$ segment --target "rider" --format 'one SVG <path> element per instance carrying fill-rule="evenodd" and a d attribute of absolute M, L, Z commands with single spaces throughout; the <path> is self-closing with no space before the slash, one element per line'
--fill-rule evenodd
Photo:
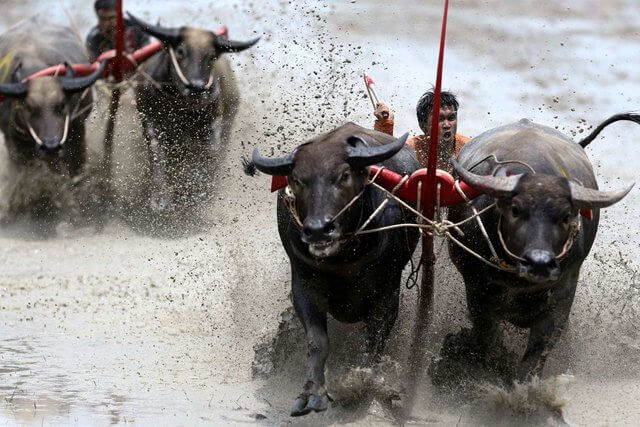
<path fill-rule="evenodd" d="M 450 158 L 456 158 L 462 146 L 471 139 L 457 133 L 457 114 L 459 105 L 455 95 L 444 90 L 441 95 L 438 130 L 439 140 L 437 168 L 451 173 Z M 419 100 L 416 108 L 418 123 L 424 134 L 410 137 L 407 141 L 407 145 L 414 149 L 422 167 L 427 167 L 429 136 L 432 120 L 432 112 L 434 101 L 434 91 L 427 91 Z M 391 135 L 393 134 L 394 120 L 393 113 L 389 107 L 382 103 L 378 103 L 374 113 L 376 120 L 374 124 L 374 129 Z"/>
<path fill-rule="evenodd" d="M 98 20 L 98 25 L 92 28 L 87 37 L 86 42 L 86 46 L 91 62 L 95 61 L 103 52 L 115 48 L 115 38 L 117 26 L 117 21 L 116 0 L 95 0 L 94 7 Z M 124 49 L 126 53 L 130 53 L 143 46 L 149 43 L 149 37 L 140 29 L 131 25 L 125 18 L 124 23 Z"/>

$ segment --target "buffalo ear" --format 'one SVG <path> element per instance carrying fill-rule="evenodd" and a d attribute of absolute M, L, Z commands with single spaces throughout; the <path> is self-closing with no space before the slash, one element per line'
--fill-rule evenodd
<path fill-rule="evenodd" d="M 349 165 L 355 169 L 360 169 L 371 165 L 380 163 L 392 157 L 404 147 L 409 133 L 405 134 L 391 143 L 373 147 L 369 146 L 365 140 L 358 136 L 352 136 L 347 139 L 346 160 Z"/>
<path fill-rule="evenodd" d="M 294 152 L 284 157 L 278 158 L 268 158 L 262 157 L 256 147 L 253 152 L 252 159 L 252 164 L 260 171 L 269 175 L 283 176 L 287 176 L 292 173 L 294 166 Z"/>
<path fill-rule="evenodd" d="M 478 175 L 468 171 L 463 167 L 453 158 L 451 162 L 454 168 L 462 180 L 472 188 L 497 198 L 507 198 L 513 196 L 521 175 L 503 176 L 498 177 L 490 175 Z"/>
<path fill-rule="evenodd" d="M 569 181 L 569 186 L 571 193 L 572 204 L 579 209 L 583 209 L 604 208 L 612 205 L 616 203 L 626 196 L 634 186 L 634 183 L 625 189 L 607 192 L 584 187 L 572 181 Z"/>

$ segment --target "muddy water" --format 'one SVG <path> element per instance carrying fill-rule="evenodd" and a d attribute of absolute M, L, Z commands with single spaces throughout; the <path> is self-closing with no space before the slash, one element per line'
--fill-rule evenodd
<path fill-rule="evenodd" d="M 113 218 L 102 232 L 60 225 L 57 237 L 44 239 L 27 223 L 0 232 L 0 417 L 8 424 L 157 424 L 290 423 L 288 407 L 301 385 L 304 357 L 298 327 L 277 334 L 280 315 L 288 306 L 289 269 L 275 230 L 274 202 L 265 175 L 251 180 L 241 175 L 239 158 L 257 144 L 266 155 L 286 152 L 309 137 L 348 120 L 371 125 L 370 105 L 363 95 L 360 74 L 366 69 L 377 80 L 379 94 L 396 109 L 396 132 L 418 131 L 413 109 L 419 95 L 433 83 L 441 2 L 384 2 L 359 0 L 352 2 L 190 2 L 188 9 L 180 2 L 141 1 L 126 8 L 153 22 L 160 16 L 164 25 L 190 24 L 205 27 L 228 23 L 232 37 L 243 39 L 262 34 L 262 42 L 253 50 L 233 56 L 243 98 L 235 132 L 213 183 L 215 197 L 193 227 L 178 227 L 161 237 L 132 231 L 130 222 Z M 443 85 L 457 93 L 461 102 L 459 131 L 469 135 L 523 117 L 554 126 L 579 138 L 591 126 L 617 111 L 637 110 L 640 104 L 639 7 L 634 0 L 484 2 L 452 1 Z M 573 425 L 631 425 L 637 421 L 640 371 L 638 227 L 640 223 L 640 193 L 635 189 L 622 203 L 604 212 L 596 245 L 585 266 L 568 329 L 547 363 L 546 376 L 573 375 L 565 390 L 550 388 L 551 400 L 565 399 L 564 418 Z M 487 392 L 487 401 L 459 404 L 435 393 L 426 377 L 415 413 L 418 424 L 463 425 L 524 422 L 510 408 L 522 413 L 522 398 L 494 405 L 496 393 Z M 638 179 L 638 126 L 616 123 L 588 148 L 603 189 L 613 189 Z M 121 201 L 136 200 L 144 190 L 139 181 L 146 173 L 134 109 L 123 101 L 116 139 L 116 185 Z M 438 266 L 437 302 L 428 344 L 436 355 L 444 335 L 466 324 L 462 284 L 443 256 Z M 390 415 L 376 403 L 358 415 L 336 409 L 294 421 L 315 426 L 329 423 L 390 424 Z M 1 30 L 37 11 L 55 22 L 70 22 L 59 2 L 4 2 Z M 338 389 L 349 375 L 339 375 L 341 363 L 353 358 L 343 343 L 357 342 L 358 328 L 332 324 L 333 351 L 328 374 Z M 415 290 L 403 293 L 403 310 L 387 352 L 392 362 L 405 361 Z M 85 34 L 94 19 L 87 1 L 62 1 L 80 34 Z M 92 116 L 88 134 L 97 164 L 105 117 L 103 104 Z M 523 337 L 513 330 L 515 350 L 522 351 Z M 262 345 L 258 354 L 277 357 L 255 360 L 255 345 Z M 274 344 L 290 343 L 283 352 L 271 351 Z M 532 418 L 533 423 L 549 421 L 547 413 Z M 155 220 L 139 217 L 137 224 Z"/>

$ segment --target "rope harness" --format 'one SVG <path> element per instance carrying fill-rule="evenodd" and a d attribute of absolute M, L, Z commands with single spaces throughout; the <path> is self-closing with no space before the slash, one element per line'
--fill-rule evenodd
<path fill-rule="evenodd" d="M 401 228 L 418 228 L 421 233 L 447 238 L 474 257 L 489 266 L 510 273 L 517 273 L 517 267 L 499 256 L 486 230 L 481 215 L 497 206 L 496 202 L 478 211 L 461 188 L 458 180 L 453 181 L 456 190 L 472 210 L 473 214 L 467 218 L 456 223 L 441 217 L 442 207 L 440 202 L 441 184 L 437 185 L 436 204 L 436 215 L 434 220 L 429 219 L 420 212 L 422 182 L 418 182 L 416 209 L 395 195 L 396 191 L 410 178 L 405 174 L 398 184 L 390 191 L 375 182 L 384 167 L 380 167 L 375 175 L 366 182 L 362 190 L 347 203 L 331 220 L 332 222 L 345 213 L 362 195 L 367 187 L 371 185 L 384 193 L 385 198 L 368 218 L 353 233 L 347 233 L 343 241 L 362 235 Z M 417 223 L 410 223 L 394 224 L 372 229 L 365 229 L 385 207 L 392 199 L 417 217 Z M 461 238 L 465 235 L 459 227 L 472 220 L 476 221 L 491 253 L 491 257 L 487 259 L 466 245 L 453 235 L 454 230 Z M 554 258 L 559 262 L 565 258 L 580 234 L 581 228 L 579 212 L 570 224 L 570 231 L 561 253 Z M 303 224 L 297 211 L 295 195 L 288 184 L 284 190 L 283 200 L 295 225 L 299 230 L 303 230 Z M 500 244 L 507 255 L 514 260 L 522 262 L 527 261 L 510 251 L 503 238 L 501 230 L 502 214 L 500 214 L 497 229 Z M 415 274 L 413 268 L 409 278 Z M 532 167 L 525 165 L 533 171 Z"/>

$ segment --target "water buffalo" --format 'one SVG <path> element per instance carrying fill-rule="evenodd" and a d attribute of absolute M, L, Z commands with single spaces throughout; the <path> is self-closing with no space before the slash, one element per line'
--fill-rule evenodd
<path fill-rule="evenodd" d="M 131 23 L 138 26 L 148 34 L 162 41 L 165 49 L 142 66 L 142 78 L 136 88 L 136 98 L 146 140 L 154 184 L 151 199 L 151 207 L 155 210 L 165 210 L 174 204 L 171 187 L 175 178 L 171 172 L 181 163 L 206 158 L 212 162 L 221 146 L 227 140 L 237 111 L 238 89 L 228 60 L 221 56 L 226 53 L 242 51 L 254 45 L 259 38 L 246 42 L 232 41 L 208 31 L 189 27 L 165 28 L 148 24 L 129 14 Z"/>
<path fill-rule="evenodd" d="M 460 205 L 450 208 L 449 219 L 456 223 L 472 215 L 472 206 L 480 210 L 496 202 L 496 207 L 482 215 L 482 220 L 498 257 L 508 262 L 505 271 L 486 265 L 451 241 L 448 249 L 452 260 L 464 279 L 472 330 L 450 335 L 444 340 L 443 355 L 454 348 L 460 348 L 461 336 L 472 343 L 468 353 L 478 355 L 486 361 L 491 359 L 491 351 L 502 348 L 502 340 L 497 326 L 499 321 L 507 321 L 518 327 L 530 329 L 526 351 L 514 373 L 522 380 L 541 373 L 548 353 L 553 347 L 567 321 L 579 277 L 580 268 L 594 241 L 599 221 L 599 209 L 612 205 L 622 199 L 630 189 L 610 192 L 599 191 L 592 167 L 582 147 L 558 131 L 523 119 L 518 122 L 490 130 L 476 137 L 463 148 L 454 167 L 461 179 L 475 189 L 487 193 L 473 200 L 472 205 Z M 460 227 L 465 236 L 459 240 L 488 261 L 492 254 L 478 224 L 471 220 Z M 622 119 L 638 121 L 636 115 L 616 115 L 604 125 Z M 593 139 L 603 126 L 583 141 L 583 146 Z"/>
<path fill-rule="evenodd" d="M 73 76 L 57 77 L 47 76 L 23 82 L 24 78 L 44 68 L 67 61 L 75 63 L 89 63 L 81 40 L 68 27 L 40 23 L 30 19 L 14 27 L 0 37 L 0 94 L 6 98 L 0 106 L 0 128 L 3 133 L 10 160 L 19 167 L 40 159 L 49 163 L 55 170 L 75 176 L 82 172 L 85 161 L 85 122 L 93 102 L 91 92 L 86 90 L 104 73 L 104 64 L 92 75 L 77 78 Z"/>
<path fill-rule="evenodd" d="M 307 379 L 302 392 L 294 402 L 291 413 L 295 416 L 325 410 L 327 406 L 324 368 L 328 354 L 327 313 L 342 322 L 366 322 L 367 332 L 362 362 L 367 365 L 378 359 L 396 319 L 402 270 L 415 249 L 418 233 L 404 228 L 368 234 L 355 237 L 351 236 L 385 198 L 384 193 L 371 186 L 365 186 L 368 178 L 368 166 L 379 163 L 401 174 L 409 174 L 420 168 L 415 155 L 405 144 L 406 136 L 398 139 L 383 133 L 365 129 L 352 123 L 347 123 L 302 145 L 286 157 L 277 159 L 262 158 L 256 149 L 253 154 L 253 162 L 259 171 L 272 175 L 288 176 L 289 188 L 279 192 L 277 207 L 277 218 L 280 237 L 291 264 L 292 278 L 292 295 L 295 309 L 304 326 L 308 342 L 308 368 Z M 415 218 L 393 200 L 367 227 L 372 228 L 401 223 L 415 222 Z M 348 204 L 363 191 L 353 204 Z"/>

